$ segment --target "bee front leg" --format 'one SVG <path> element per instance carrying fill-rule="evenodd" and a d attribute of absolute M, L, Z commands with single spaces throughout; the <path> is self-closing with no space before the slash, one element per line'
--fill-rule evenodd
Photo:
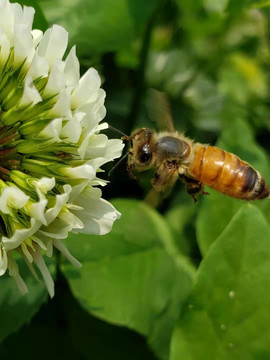
<path fill-rule="evenodd" d="M 129 178 L 136 179 L 136 177 L 133 173 L 134 167 L 133 166 L 128 164 L 126 168 L 129 176 L 131 177 Z"/>
<path fill-rule="evenodd" d="M 207 195 L 211 195 L 209 193 L 204 191 L 203 189 L 203 185 L 198 181 L 181 174 L 179 174 L 179 176 L 184 183 L 185 183 L 187 192 L 193 197 L 194 202 L 197 202 L 198 200 L 197 198 L 199 194 Z"/>

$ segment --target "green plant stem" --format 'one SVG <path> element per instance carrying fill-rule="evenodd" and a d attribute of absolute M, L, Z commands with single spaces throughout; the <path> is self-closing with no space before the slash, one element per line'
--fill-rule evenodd
<path fill-rule="evenodd" d="M 61 255 L 60 251 L 56 250 L 58 251 L 55 251 L 55 256 L 56 272 L 56 277 L 57 279 L 60 273 L 61 273 L 60 269 L 61 259 Z"/>
<path fill-rule="evenodd" d="M 129 116 L 129 121 L 131 129 L 133 129 L 137 119 L 140 111 L 141 105 L 145 90 L 145 74 L 148 58 L 149 53 L 152 34 L 156 21 L 159 12 L 163 4 L 163 0 L 161 0 L 149 20 L 146 26 L 145 33 L 143 39 L 140 55 L 140 60 L 137 73 L 137 77 L 136 86 L 133 97 L 131 106 L 131 110 Z"/>

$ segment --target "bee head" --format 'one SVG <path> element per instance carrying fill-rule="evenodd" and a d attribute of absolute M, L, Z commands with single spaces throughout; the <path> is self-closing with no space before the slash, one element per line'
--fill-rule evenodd
<path fill-rule="evenodd" d="M 130 176 L 134 177 L 132 173 L 133 169 L 140 171 L 147 170 L 151 165 L 152 160 L 153 156 L 153 151 L 155 147 L 154 140 L 154 135 L 153 131 L 146 128 L 143 128 L 134 132 L 129 136 L 125 135 L 124 133 L 113 127 L 108 126 L 113 130 L 124 135 L 120 138 L 124 141 L 130 141 L 130 148 L 128 152 L 122 156 L 113 168 L 109 171 L 109 176 L 116 167 L 128 156 L 128 162 L 127 169 L 130 175 Z"/>
<path fill-rule="evenodd" d="M 153 158 L 154 144 L 153 138 L 154 134 L 152 130 L 145 128 L 136 131 L 132 133 L 130 137 L 123 137 L 122 140 L 129 140 L 131 146 L 129 151 L 128 164 L 129 168 L 133 168 L 133 169 L 141 171 L 145 170 L 151 166 L 152 158 Z"/>

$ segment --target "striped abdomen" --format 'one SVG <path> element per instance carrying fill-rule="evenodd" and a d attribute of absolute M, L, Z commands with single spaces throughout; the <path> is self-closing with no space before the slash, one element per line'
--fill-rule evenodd
<path fill-rule="evenodd" d="M 212 146 L 202 145 L 198 145 L 195 151 L 195 156 L 194 161 L 190 168 L 190 170 L 195 179 L 208 186 L 220 192 L 235 198 L 250 200 L 263 199 L 269 196 L 269 190 L 262 176 L 247 163 L 241 160 L 235 155 Z"/>

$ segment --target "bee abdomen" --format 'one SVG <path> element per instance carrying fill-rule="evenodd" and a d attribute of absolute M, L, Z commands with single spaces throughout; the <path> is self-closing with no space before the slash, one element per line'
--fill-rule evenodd
<path fill-rule="evenodd" d="M 269 190 L 264 180 L 260 174 L 247 163 L 241 160 L 235 155 L 212 146 L 199 146 L 196 151 L 194 161 L 191 167 L 191 172 L 195 179 L 208 186 L 213 188 L 218 191 L 232 197 L 247 200 L 263 199 L 269 196 Z"/>

